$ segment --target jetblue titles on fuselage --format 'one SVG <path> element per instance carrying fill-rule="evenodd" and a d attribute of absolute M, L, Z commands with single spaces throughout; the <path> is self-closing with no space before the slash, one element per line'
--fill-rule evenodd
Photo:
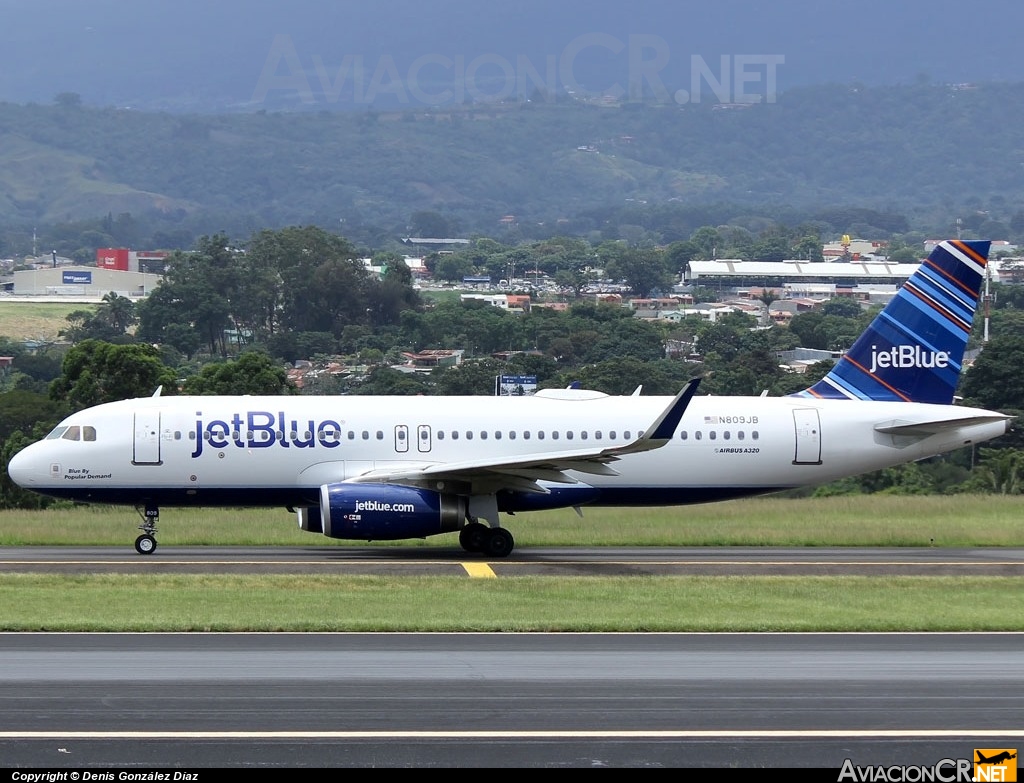
<path fill-rule="evenodd" d="M 205 440 L 211 448 L 222 449 L 233 445 L 238 448 L 269 448 L 275 445 L 282 447 L 311 448 L 318 444 L 328 448 L 334 448 L 340 445 L 342 426 L 338 421 L 326 419 L 321 421 L 309 420 L 302 422 L 296 419 L 287 420 L 284 412 L 253 411 L 233 413 L 229 420 L 215 419 L 204 423 L 202 411 L 197 411 L 195 427 L 196 446 L 190 457 L 197 458 L 202 455 Z"/>

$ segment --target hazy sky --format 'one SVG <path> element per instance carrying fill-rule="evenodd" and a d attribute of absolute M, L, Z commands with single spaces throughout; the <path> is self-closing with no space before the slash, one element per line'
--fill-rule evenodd
<path fill-rule="evenodd" d="M 708 0 L 375 0 L 79 0 L 0 0 L 0 101 L 49 103 L 58 92 L 78 92 L 86 103 L 205 111 L 248 106 L 256 95 L 298 104 L 344 104 L 374 96 L 439 99 L 460 79 L 485 95 L 499 94 L 508 86 L 541 83 L 602 93 L 638 81 L 664 83 L 670 97 L 693 83 L 693 71 L 703 65 L 719 80 L 724 61 L 731 79 L 744 67 L 765 81 L 771 68 L 779 89 L 822 82 L 909 83 L 925 76 L 934 82 L 1024 81 L 1024 47 L 1019 47 L 1024 4 L 1015 0 Z M 361 73 L 361 94 L 357 97 L 352 76 Z"/>

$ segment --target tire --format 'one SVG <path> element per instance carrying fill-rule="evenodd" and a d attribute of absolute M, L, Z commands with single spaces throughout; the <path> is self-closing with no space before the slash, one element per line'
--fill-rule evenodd
<path fill-rule="evenodd" d="M 488 534 L 488 527 L 478 522 L 471 522 L 462 528 L 459 535 L 459 543 L 465 551 L 472 553 L 477 553 L 483 551 Z"/>
<path fill-rule="evenodd" d="M 488 534 L 484 546 L 483 551 L 486 556 L 493 558 L 503 558 L 508 556 L 512 551 L 514 547 L 514 540 L 511 533 L 507 530 L 501 527 L 488 529 Z"/>
<path fill-rule="evenodd" d="M 146 534 L 139 536 L 135 542 L 136 551 L 140 554 L 145 555 L 150 555 L 156 550 L 157 546 L 156 540 L 153 536 Z"/>

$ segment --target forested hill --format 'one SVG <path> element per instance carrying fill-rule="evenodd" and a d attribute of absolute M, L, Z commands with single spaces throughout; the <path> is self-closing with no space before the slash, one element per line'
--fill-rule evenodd
<path fill-rule="evenodd" d="M 777 102 L 739 107 L 716 103 L 710 95 L 699 103 L 602 106 L 591 103 L 535 101 L 522 104 L 466 105 L 441 111 L 278 113 L 187 116 L 84 107 L 73 94 L 60 95 L 51 106 L 0 104 L 0 219 L 8 224 L 48 223 L 129 212 L 137 216 L 155 210 L 178 222 L 211 221 L 210 230 L 241 230 L 304 223 L 404 232 L 414 212 L 428 209 L 448 217 L 461 232 L 495 233 L 506 214 L 523 223 L 563 221 L 569 231 L 599 220 L 602 211 L 627 205 L 744 203 L 798 208 L 852 205 L 909 211 L 1024 202 L 1024 83 L 969 86 L 927 85 L 867 88 L 847 84 L 793 89 L 779 95 Z"/>

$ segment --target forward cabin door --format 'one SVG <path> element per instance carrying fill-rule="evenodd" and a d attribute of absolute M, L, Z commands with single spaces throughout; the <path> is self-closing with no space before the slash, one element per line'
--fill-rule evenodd
<path fill-rule="evenodd" d="M 133 464 L 138 465 L 161 465 L 161 440 L 160 436 L 161 410 L 136 411 L 134 415 Z"/>
<path fill-rule="evenodd" d="M 793 410 L 795 430 L 795 456 L 792 464 L 821 464 L 821 451 L 820 422 L 817 409 L 808 408 Z"/>

